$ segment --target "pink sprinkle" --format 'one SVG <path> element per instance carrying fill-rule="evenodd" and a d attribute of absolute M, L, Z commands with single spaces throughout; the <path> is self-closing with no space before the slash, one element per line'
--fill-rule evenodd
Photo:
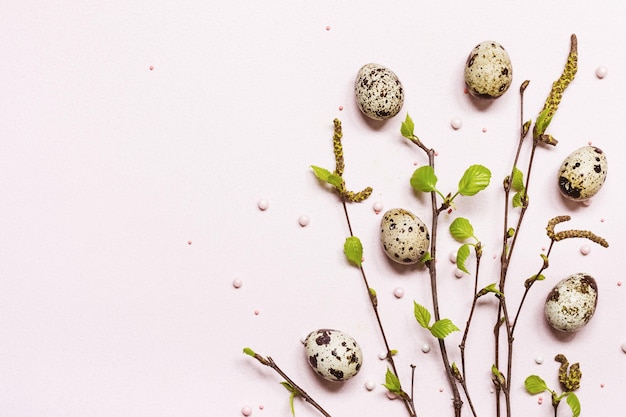
<path fill-rule="evenodd" d="M 245 406 L 241 409 L 241 413 L 245 416 L 247 417 L 250 416 L 252 413 L 252 411 L 250 407 L 249 406 Z"/>
<path fill-rule="evenodd" d="M 468 94 L 469 92 L 467 88 L 464 89 L 464 94 Z"/>
<path fill-rule="evenodd" d="M 580 249 L 581 254 L 585 256 L 589 254 L 591 250 L 591 248 L 587 245 L 583 245 Z"/>
<path fill-rule="evenodd" d="M 617 284 L 617 286 L 622 286 L 622 282 L 620 281 L 618 281 Z"/>
<path fill-rule="evenodd" d="M 188 245 L 192 245 L 192 241 L 190 240 L 186 243 L 188 243 Z"/>
<path fill-rule="evenodd" d="M 326 30 L 328 31 L 332 28 L 330 26 L 326 26 Z"/>
<path fill-rule="evenodd" d="M 389 391 L 387 391 L 386 394 L 387 398 L 391 400 L 395 400 L 397 397 L 397 395 Z"/>
<path fill-rule="evenodd" d="M 443 392 L 445 390 L 443 388 L 439 388 L 439 392 Z"/>
<path fill-rule="evenodd" d="M 232 284 L 234 288 L 240 288 L 242 285 L 243 284 L 241 279 L 237 278 L 233 280 Z"/>
<path fill-rule="evenodd" d="M 538 403 L 540 406 L 543 402 L 543 397 L 541 396 L 540 395 L 538 399 Z"/>
<path fill-rule="evenodd" d="M 150 65 L 149 68 L 150 71 L 154 70 L 154 66 L 152 65 Z"/>
<path fill-rule="evenodd" d="M 259 407 L 260 410 L 263 410 L 264 409 L 264 405 L 262 404 L 260 404 Z"/>
<path fill-rule="evenodd" d="M 605 222 L 605 220 L 606 219 L 602 218 L 601 217 L 600 222 L 604 223 L 602 222 Z"/>
<path fill-rule="evenodd" d="M 588 145 L 591 146 L 592 145 L 592 141 L 588 141 Z"/>
<path fill-rule="evenodd" d="M 600 385 L 601 388 L 604 388 L 605 386 L 604 382 L 603 384 L 602 382 Z"/>
<path fill-rule="evenodd" d="M 259 310 L 255 310 L 254 313 L 255 315 L 259 315 L 260 313 L 260 311 Z"/>
<path fill-rule="evenodd" d="M 484 133 L 488 132 L 487 131 L 487 128 L 483 128 L 482 131 Z"/>
<path fill-rule="evenodd" d="M 546 251 L 546 247 L 544 246 L 542 246 L 541 250 L 544 251 Z"/>
<path fill-rule="evenodd" d="M 342 106 L 340 106 L 338 107 L 339 111 L 343 111 L 344 107 Z"/>
<path fill-rule="evenodd" d="M 436 150 L 434 153 L 435 156 L 438 156 L 439 154 L 438 150 L 437 152 Z"/>
<path fill-rule="evenodd" d="M 257 203 L 258 208 L 263 211 L 267 210 L 269 207 L 269 203 L 268 201 L 264 199 L 260 199 Z"/>

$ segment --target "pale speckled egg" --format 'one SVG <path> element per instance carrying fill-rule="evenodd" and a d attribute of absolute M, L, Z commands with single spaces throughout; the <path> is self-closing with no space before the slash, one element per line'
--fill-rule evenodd
<path fill-rule="evenodd" d="M 379 64 L 370 63 L 361 67 L 357 74 L 354 87 L 356 101 L 359 108 L 367 117 L 377 120 L 385 120 L 393 117 L 399 113 L 404 103 L 404 92 L 402 84 L 396 74 L 391 70 Z"/>
<path fill-rule="evenodd" d="M 511 85 L 513 72 L 512 65 L 509 55 L 502 45 L 494 41 L 484 41 L 474 47 L 467 59 L 465 67 L 465 82 L 470 93 L 474 96 L 484 98 L 497 98 L 504 94 Z"/>
<path fill-rule="evenodd" d="M 567 332 L 572 332 L 576 331 L 588 323 L 595 312 L 598 298 L 598 291 L 595 279 L 589 275 L 584 273 L 576 273 L 560 281 L 552 290 L 548 295 L 545 304 L 545 315 L 547 320 L 552 327 L 560 331 Z"/>
<path fill-rule="evenodd" d="M 384 250 L 388 257 L 394 261 L 403 264 L 414 264 L 421 260 L 428 250 L 430 242 L 430 238 L 427 226 L 424 222 L 411 212 L 400 208 L 396 208 L 386 211 L 381 220 L 380 230 L 380 239 Z"/>
<path fill-rule="evenodd" d="M 571 153 L 563 162 L 559 170 L 558 177 L 558 183 L 560 192 L 565 198 L 576 201 L 584 201 L 594 196 L 600 189 L 606 180 L 608 167 L 605 153 L 599 148 L 592 146 L 584 146 Z"/>
<path fill-rule="evenodd" d="M 329 381 L 344 381 L 356 376 L 363 364 L 363 357 L 361 348 L 353 337 L 339 330 L 327 329 L 320 329 L 312 332 L 307 336 L 304 342 L 305 349 L 309 364 L 317 374 Z"/>

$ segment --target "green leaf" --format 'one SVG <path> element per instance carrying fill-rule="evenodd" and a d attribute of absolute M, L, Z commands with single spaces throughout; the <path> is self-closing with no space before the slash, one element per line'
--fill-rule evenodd
<path fill-rule="evenodd" d="M 523 175 L 521 171 L 516 167 L 514 167 L 513 172 L 513 178 L 511 184 L 512 189 L 516 191 L 522 191 L 524 190 Z"/>
<path fill-rule="evenodd" d="M 502 387 L 504 387 L 506 383 L 506 381 L 504 376 L 500 370 L 494 364 L 491 369 L 492 373 L 495 377 L 498 384 Z"/>
<path fill-rule="evenodd" d="M 534 129 L 533 136 L 538 137 L 543 134 L 544 134 L 547 128 L 551 121 L 552 116 L 548 116 L 550 112 L 550 108 L 544 108 L 540 113 L 535 121 L 535 125 Z"/>
<path fill-rule="evenodd" d="M 571 415 L 574 417 L 580 417 L 581 407 L 578 397 L 573 393 L 568 393 L 566 400 L 571 409 L 573 414 Z"/>
<path fill-rule="evenodd" d="M 432 258 L 430 252 L 427 251 L 422 257 L 420 260 L 421 263 L 428 262 L 426 261 L 432 260 Z"/>
<path fill-rule="evenodd" d="M 462 242 L 469 238 L 473 237 L 474 233 L 473 227 L 467 218 L 457 217 L 452 223 L 449 228 L 451 235 L 458 241 Z"/>
<path fill-rule="evenodd" d="M 489 169 L 481 165 L 471 165 L 465 172 L 459 183 L 459 194 L 466 196 L 472 196 L 485 189 L 490 184 L 491 173 Z"/>
<path fill-rule="evenodd" d="M 547 385 L 543 379 L 536 375 L 532 375 L 527 377 L 524 383 L 526 389 L 529 393 L 533 395 L 541 393 L 549 389 L 548 388 Z"/>
<path fill-rule="evenodd" d="M 295 397 L 298 393 L 296 389 L 290 384 L 287 382 L 284 381 L 279 383 L 286 388 L 291 394 L 289 399 L 290 407 L 293 416 L 295 417 L 294 400 Z"/>
<path fill-rule="evenodd" d="M 243 353 L 250 356 L 255 357 L 256 354 L 255 353 L 251 348 L 247 348 L 247 347 L 243 349 Z"/>
<path fill-rule="evenodd" d="M 492 283 L 484 288 L 478 292 L 477 297 L 479 297 L 488 293 L 493 293 L 501 297 L 505 295 L 496 288 L 496 283 Z"/>
<path fill-rule="evenodd" d="M 450 319 L 444 318 L 434 323 L 430 330 L 432 335 L 439 339 L 443 339 L 449 334 L 455 331 L 459 331 L 458 327 L 454 325 Z"/>
<path fill-rule="evenodd" d="M 431 192 L 436 190 L 437 178 L 432 167 L 428 165 L 425 165 L 415 170 L 410 180 L 410 184 L 416 191 L 427 192 Z"/>
<path fill-rule="evenodd" d="M 390 392 L 395 393 L 397 394 L 402 392 L 400 382 L 397 376 L 388 368 L 386 375 L 386 383 L 382 385 L 385 386 Z"/>
<path fill-rule="evenodd" d="M 343 181 L 341 177 L 335 174 L 324 168 L 312 165 L 311 167 L 314 173 L 317 178 L 334 186 L 335 187 L 339 187 Z"/>
<path fill-rule="evenodd" d="M 402 122 L 401 128 L 401 132 L 402 136 L 409 139 L 414 137 L 414 124 L 407 112 L 407 114 L 404 122 Z"/>
<path fill-rule="evenodd" d="M 470 250 L 469 245 L 465 244 L 460 247 L 459 248 L 457 252 L 456 261 L 457 268 L 466 273 L 471 275 L 470 273 L 465 266 L 465 263 L 470 254 Z"/>
<path fill-rule="evenodd" d="M 344 244 L 344 252 L 348 260 L 353 263 L 360 267 L 362 262 L 363 252 L 363 248 L 361 243 L 358 237 L 353 236 L 347 238 Z"/>
<path fill-rule="evenodd" d="M 522 195 L 521 192 L 517 192 L 513 197 L 512 202 L 513 207 L 517 208 L 518 207 L 522 207 L 522 203 L 521 198 Z"/>
<path fill-rule="evenodd" d="M 398 351 L 394 349 L 395 350 L 391 350 L 390 353 L 391 356 L 394 356 L 398 354 Z"/>
<path fill-rule="evenodd" d="M 423 328 L 430 329 L 430 325 L 431 315 L 429 311 L 424 307 L 414 301 L 414 314 L 417 321 Z"/>

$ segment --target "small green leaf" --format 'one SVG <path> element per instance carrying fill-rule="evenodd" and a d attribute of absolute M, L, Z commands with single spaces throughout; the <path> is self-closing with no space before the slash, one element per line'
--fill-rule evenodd
<path fill-rule="evenodd" d="M 469 245 L 465 244 L 460 247 L 459 248 L 457 252 L 456 261 L 457 268 L 466 273 L 471 275 L 470 273 L 465 266 L 465 263 L 470 254 L 470 250 Z"/>
<path fill-rule="evenodd" d="M 284 387 L 291 393 L 297 393 L 297 390 L 289 383 L 285 381 L 283 381 L 279 383 Z"/>
<path fill-rule="evenodd" d="M 567 396 L 566 401 L 570 407 L 572 411 L 572 417 L 578 417 L 580 416 L 581 408 L 580 402 L 577 396 L 573 393 L 568 393 Z"/>
<path fill-rule="evenodd" d="M 414 302 L 414 314 L 417 321 L 423 328 L 430 329 L 430 325 L 431 315 L 429 311 L 424 307 L 418 303 Z"/>
<path fill-rule="evenodd" d="M 514 236 L 515 234 L 515 229 L 511 227 L 509 229 L 508 227 L 507 233 L 507 237 L 510 238 Z"/>
<path fill-rule="evenodd" d="M 528 288 L 536 281 L 540 281 L 545 279 L 545 276 L 541 274 L 537 275 L 534 275 L 527 279 L 524 284 L 526 288 Z"/>
<path fill-rule="evenodd" d="M 298 392 L 292 385 L 287 382 L 284 381 L 279 383 L 286 388 L 291 394 L 289 399 L 290 407 L 292 414 L 293 417 L 295 417 L 294 400 L 295 396 L 299 393 Z"/>
<path fill-rule="evenodd" d="M 344 244 L 344 252 L 348 260 L 353 263 L 360 267 L 362 263 L 363 252 L 363 248 L 361 243 L 358 237 L 353 236 L 347 238 Z"/>
<path fill-rule="evenodd" d="M 391 356 L 394 356 L 398 354 L 398 351 L 394 349 L 395 350 L 391 350 L 390 353 Z"/>
<path fill-rule="evenodd" d="M 459 331 L 458 327 L 454 325 L 450 319 L 444 318 L 434 323 L 430 330 L 432 335 L 439 339 L 443 339 L 449 334 L 455 331 Z"/>
<path fill-rule="evenodd" d="M 427 192 L 431 192 L 436 190 L 437 178 L 432 167 L 428 165 L 425 165 L 415 170 L 410 180 L 410 184 L 416 191 Z"/>
<path fill-rule="evenodd" d="M 382 385 L 385 386 L 390 392 L 395 393 L 397 394 L 402 392 L 400 382 L 397 376 L 388 368 L 386 375 L 386 383 Z"/>
<path fill-rule="evenodd" d="M 517 208 L 518 207 L 522 207 L 522 203 L 521 196 L 522 196 L 521 192 L 517 192 L 513 197 L 512 202 L 513 207 Z"/>
<path fill-rule="evenodd" d="M 501 297 L 505 295 L 496 288 L 496 283 L 492 283 L 484 288 L 478 292 L 477 297 L 479 297 L 488 293 L 493 293 Z"/>
<path fill-rule="evenodd" d="M 489 169 L 481 165 L 471 165 L 465 172 L 458 185 L 460 194 L 466 196 L 472 196 L 485 189 L 490 184 L 491 173 Z"/>
<path fill-rule="evenodd" d="M 526 137 L 530 129 L 531 123 L 532 125 L 532 120 L 529 120 L 525 122 L 522 129 L 522 137 Z"/>
<path fill-rule="evenodd" d="M 506 380 L 504 376 L 500 370 L 494 365 L 492 365 L 491 371 L 495 378 L 495 382 L 500 385 L 498 386 L 504 387 L 506 384 Z"/>
<path fill-rule="evenodd" d="M 452 223 L 449 228 L 451 234 L 457 241 L 462 242 L 469 238 L 473 237 L 474 233 L 473 227 L 467 218 L 457 217 Z"/>
<path fill-rule="evenodd" d="M 541 393 L 549 389 L 548 388 L 547 385 L 543 379 L 536 375 L 532 375 L 527 377 L 524 383 L 526 389 L 529 393 L 533 395 Z"/>
<path fill-rule="evenodd" d="M 420 260 L 421 263 L 428 262 L 426 261 L 432 260 L 432 258 L 430 252 L 426 252 L 422 257 Z"/>
<path fill-rule="evenodd" d="M 410 117 L 407 112 L 407 114 L 404 122 L 402 122 L 401 128 L 401 132 L 402 136 L 409 139 L 414 137 L 414 123 Z"/>
<path fill-rule="evenodd" d="M 524 190 L 523 175 L 521 171 L 516 167 L 514 167 L 513 172 L 513 178 L 511 184 L 512 189 L 519 192 Z"/>
<path fill-rule="evenodd" d="M 533 136 L 537 138 L 541 135 L 544 134 L 547 128 L 550 123 L 553 116 L 549 116 L 550 112 L 550 109 L 546 107 L 540 113 L 537 118 L 535 122 L 535 128 L 534 126 Z"/>
<path fill-rule="evenodd" d="M 250 348 L 247 348 L 247 347 L 243 349 L 243 353 L 250 356 L 255 357 L 256 353 Z"/>
<path fill-rule="evenodd" d="M 339 187 L 343 181 L 341 177 L 335 174 L 324 168 L 312 165 L 311 167 L 314 173 L 317 178 L 334 186 L 335 187 Z"/>

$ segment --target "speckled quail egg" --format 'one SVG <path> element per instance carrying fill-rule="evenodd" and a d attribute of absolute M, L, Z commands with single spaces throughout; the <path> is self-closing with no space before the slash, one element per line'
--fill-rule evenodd
<path fill-rule="evenodd" d="M 421 260 L 428 250 L 430 242 L 430 236 L 426 225 L 414 214 L 406 210 L 399 208 L 394 208 L 385 212 L 382 218 L 380 228 L 380 239 L 384 250 L 388 257 L 394 261 L 403 264 L 414 264 Z"/>
<path fill-rule="evenodd" d="M 576 273 L 560 281 L 552 290 L 547 297 L 545 304 L 545 315 L 547 320 L 552 327 L 560 331 L 567 332 L 573 332 L 579 329 L 588 323 L 595 312 L 597 304 L 598 294 L 597 284 L 594 278 L 587 274 L 583 273 Z"/>
<path fill-rule="evenodd" d="M 357 74 L 354 87 L 356 101 L 359 108 L 367 117 L 377 120 L 386 120 L 398 114 L 402 107 L 404 102 L 404 93 L 402 84 L 396 74 L 391 70 L 379 64 L 370 63 L 361 67 Z"/>
<path fill-rule="evenodd" d="M 504 94 L 511 85 L 513 72 L 511 60 L 507 52 L 502 45 L 494 41 L 483 41 L 474 47 L 467 59 L 465 67 L 465 82 L 470 93 L 474 96 L 484 98 L 497 98 Z"/>
<path fill-rule="evenodd" d="M 362 350 L 353 337 L 339 330 L 327 329 L 321 329 L 311 332 L 305 339 L 304 344 L 307 357 L 309 363 L 316 373 L 325 379 L 331 381 L 345 381 L 355 376 L 361 368 L 363 361 Z"/>
<path fill-rule="evenodd" d="M 559 170 L 558 179 L 559 189 L 562 195 L 568 199 L 576 201 L 584 201 L 594 196 L 599 191 L 606 179 L 608 166 L 605 153 L 599 148 L 592 146 L 584 146 L 571 153 L 563 162 Z"/>

